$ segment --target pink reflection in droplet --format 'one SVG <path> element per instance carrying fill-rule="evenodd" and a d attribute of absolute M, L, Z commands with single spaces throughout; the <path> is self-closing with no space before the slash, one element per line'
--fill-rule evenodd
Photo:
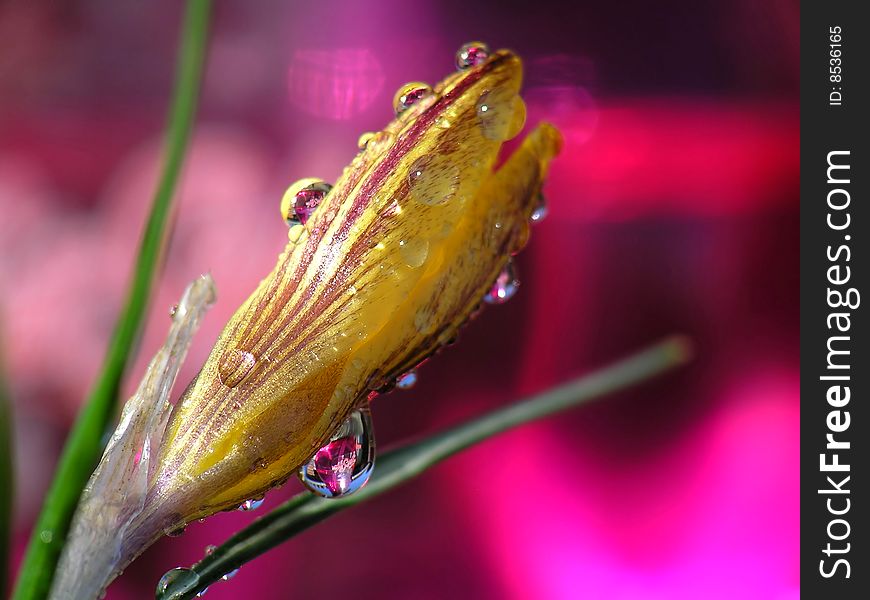
<path fill-rule="evenodd" d="M 288 92 L 290 103 L 312 115 L 338 120 L 347 119 L 367 109 L 383 87 L 385 78 L 381 64 L 370 50 L 362 48 L 347 48 L 328 50 L 297 50 L 288 68 Z"/>

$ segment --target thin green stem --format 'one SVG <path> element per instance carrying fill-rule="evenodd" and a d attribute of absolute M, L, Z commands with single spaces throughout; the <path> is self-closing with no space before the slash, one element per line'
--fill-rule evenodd
<path fill-rule="evenodd" d="M 0 364 L 0 595 L 5 595 L 8 583 L 12 519 L 12 513 L 14 497 L 14 474 L 11 403 Z"/>
<path fill-rule="evenodd" d="M 380 457 L 371 479 L 365 487 L 351 496 L 338 499 L 325 499 L 306 492 L 296 496 L 236 534 L 189 570 L 179 574 L 159 596 L 158 600 L 179 600 L 191 598 L 226 574 L 304 530 L 345 509 L 375 497 L 412 479 L 426 470 L 460 451 L 508 429 L 590 402 L 644 381 L 686 362 L 689 357 L 688 343 L 683 337 L 674 336 L 601 370 L 521 402 L 488 413 L 455 427 L 389 452 Z"/>
<path fill-rule="evenodd" d="M 103 447 L 102 439 L 115 415 L 121 380 L 129 362 L 145 315 L 155 278 L 169 234 L 174 192 L 191 132 L 201 83 L 211 0 L 190 0 L 187 4 L 183 25 L 174 93 L 167 127 L 165 163 L 141 242 L 133 276 L 124 307 L 118 321 L 101 371 L 87 402 L 77 418 L 60 459 L 57 471 L 32 534 L 13 598 L 17 600 L 39 600 L 47 595 L 77 501 L 98 460 Z"/>

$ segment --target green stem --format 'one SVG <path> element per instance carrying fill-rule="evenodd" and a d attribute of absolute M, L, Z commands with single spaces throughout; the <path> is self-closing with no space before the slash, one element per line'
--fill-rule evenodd
<path fill-rule="evenodd" d="M 39 600 L 47 595 L 77 501 L 102 452 L 104 435 L 115 415 L 121 380 L 131 357 L 147 308 L 155 278 L 169 234 L 173 195 L 190 136 L 201 83 L 211 0 L 190 0 L 187 4 L 181 36 L 181 45 L 174 92 L 167 129 L 165 162 L 138 253 L 133 279 L 128 292 L 125 306 L 118 321 L 99 377 L 84 407 L 75 422 L 60 459 L 56 474 L 32 534 L 13 596 L 14 600 Z"/>
<path fill-rule="evenodd" d="M 687 341 L 682 337 L 674 336 L 599 371 L 526 400 L 491 412 L 453 428 L 389 452 L 380 457 L 371 479 L 365 487 L 351 496 L 338 499 L 325 499 L 306 492 L 296 496 L 236 534 L 189 570 L 181 573 L 157 596 L 159 600 L 179 600 L 192 598 L 224 575 L 315 524 L 344 509 L 368 500 L 410 480 L 431 467 L 460 451 L 508 429 L 572 408 L 634 385 L 686 362 L 690 356 Z"/>
<path fill-rule="evenodd" d="M 6 388 L 2 369 L 0 369 L 0 595 L 5 595 L 8 583 L 12 520 L 12 512 L 14 497 L 14 474 L 12 428 L 12 415 L 9 395 Z"/>

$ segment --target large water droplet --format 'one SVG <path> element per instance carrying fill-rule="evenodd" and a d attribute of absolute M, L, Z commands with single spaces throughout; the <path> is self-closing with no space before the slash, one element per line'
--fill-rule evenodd
<path fill-rule="evenodd" d="M 548 213 L 548 209 L 546 200 L 543 194 L 539 193 L 538 195 L 537 204 L 533 211 L 531 215 L 531 221 L 536 223 L 542 221 L 546 217 Z"/>
<path fill-rule="evenodd" d="M 520 283 L 516 276 L 513 263 L 509 261 L 500 273 L 492 287 L 484 297 L 484 301 L 490 304 L 501 304 L 507 301 L 515 295 Z"/>
<path fill-rule="evenodd" d="M 281 213 L 288 225 L 305 224 L 326 195 L 333 188 L 330 184 L 322 180 L 313 178 L 308 178 L 296 182 L 290 186 L 282 199 L 281 208 Z"/>
<path fill-rule="evenodd" d="M 331 185 L 318 178 L 306 178 L 297 181 L 290 185 L 281 200 L 280 209 L 283 219 L 291 226 L 306 223 L 314 211 L 331 189 Z"/>
<path fill-rule="evenodd" d="M 459 184 L 459 167 L 448 158 L 437 156 L 433 157 L 425 156 L 418 159 L 412 164 L 408 177 L 410 197 L 419 202 L 431 206 L 444 204 L 452 199 L 456 194 Z"/>
<path fill-rule="evenodd" d="M 258 499 L 249 499 L 245 501 L 239 506 L 238 510 L 243 511 L 250 511 L 255 510 L 261 507 L 264 502 L 263 498 Z"/>
<path fill-rule="evenodd" d="M 403 86 L 396 92 L 393 102 L 393 107 L 396 115 L 399 115 L 421 100 L 433 94 L 433 90 L 428 84 L 420 82 L 412 82 Z"/>
<path fill-rule="evenodd" d="M 400 254 L 406 265 L 412 268 L 418 268 L 424 264 L 428 256 L 429 250 L 429 241 L 424 238 L 413 238 L 406 240 L 401 240 L 399 243 Z"/>
<path fill-rule="evenodd" d="M 185 589 L 190 589 L 198 583 L 199 579 L 199 575 L 191 569 L 178 567 L 167 572 L 162 576 L 157 585 L 156 592 L 158 598 L 162 597 L 168 589 L 170 585 L 182 578 L 188 579 L 188 585 L 185 586 Z"/>
<path fill-rule="evenodd" d="M 504 87 L 500 87 L 483 93 L 477 103 L 477 113 L 483 135 L 487 138 L 496 141 L 506 141 L 516 136 L 522 128 L 525 122 L 526 114 L 525 105 L 521 98 L 510 89 Z"/>
<path fill-rule="evenodd" d="M 412 369 L 397 378 L 395 385 L 397 389 L 407 390 L 415 386 L 417 382 L 418 378 L 416 369 Z"/>
<path fill-rule="evenodd" d="M 460 70 L 467 69 L 485 62 L 490 53 L 490 49 L 485 43 L 477 41 L 465 43 L 457 52 L 455 58 L 456 67 Z"/>
<path fill-rule="evenodd" d="M 368 480 L 374 467 L 375 455 L 375 442 L 370 410 L 367 405 L 353 411 L 325 445 L 300 469 L 299 476 L 303 484 L 311 491 L 327 498 L 346 496 L 361 488 Z"/>
<path fill-rule="evenodd" d="M 232 388 L 240 384 L 243 380 L 249 376 L 256 364 L 256 358 L 253 353 L 236 348 L 226 351 L 221 358 L 218 367 L 219 376 L 222 383 L 226 386 Z"/>

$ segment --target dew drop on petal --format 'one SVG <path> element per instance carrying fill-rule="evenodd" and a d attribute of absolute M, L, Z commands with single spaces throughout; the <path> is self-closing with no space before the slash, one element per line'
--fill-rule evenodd
<path fill-rule="evenodd" d="M 186 530 L 186 526 L 181 526 L 181 527 L 165 532 L 168 537 L 179 537 L 184 534 Z"/>
<path fill-rule="evenodd" d="M 525 105 L 521 97 L 508 88 L 496 88 L 481 94 L 477 104 L 477 114 L 483 135 L 487 138 L 496 141 L 505 141 L 513 138 L 519 133 L 525 123 L 526 115 Z"/>
<path fill-rule="evenodd" d="M 319 495 L 329 498 L 345 496 L 361 488 L 368 480 L 374 467 L 375 453 L 375 446 L 370 409 L 366 406 L 354 410 L 331 437 L 328 443 L 321 447 L 314 455 L 299 471 L 300 480 L 311 491 Z"/>
<path fill-rule="evenodd" d="M 363 132 L 359 137 L 357 143 L 359 150 L 364 150 L 371 139 L 375 137 L 376 134 L 373 132 Z"/>
<path fill-rule="evenodd" d="M 396 115 L 399 115 L 421 100 L 433 94 L 432 88 L 427 84 L 420 82 L 412 82 L 403 86 L 396 92 L 393 102 L 393 107 Z"/>
<path fill-rule="evenodd" d="M 507 301 L 515 295 L 520 283 L 517 279 L 512 262 L 508 262 L 504 269 L 499 274 L 494 284 L 484 297 L 485 302 L 491 304 L 501 304 Z"/>
<path fill-rule="evenodd" d="M 301 241 L 305 239 L 305 234 L 307 234 L 307 230 L 302 224 L 296 224 L 291 226 L 288 232 L 288 239 L 292 244 L 296 245 L 300 244 Z"/>
<path fill-rule="evenodd" d="M 532 213 L 530 218 L 532 222 L 536 223 L 542 221 L 546 217 L 548 213 L 548 209 L 546 200 L 543 194 L 539 194 L 537 204 Z"/>
<path fill-rule="evenodd" d="M 283 219 L 291 226 L 306 223 L 315 210 L 332 188 L 331 184 L 316 178 L 305 178 L 290 185 L 282 198 L 280 208 Z"/>
<path fill-rule="evenodd" d="M 412 199 L 423 204 L 431 206 L 445 204 L 455 196 L 459 186 L 459 179 L 460 171 L 458 166 L 447 157 L 431 157 L 425 156 L 416 160 L 411 166 L 408 176 L 409 194 Z"/>
<path fill-rule="evenodd" d="M 428 256 L 429 250 L 429 241 L 424 238 L 413 238 L 406 240 L 400 240 L 399 247 L 400 254 L 406 265 L 412 268 L 418 268 L 424 264 Z"/>
<path fill-rule="evenodd" d="M 264 502 L 263 498 L 258 499 L 249 499 L 245 501 L 239 506 L 238 510 L 243 511 L 250 511 L 255 510 L 261 507 Z"/>
<path fill-rule="evenodd" d="M 257 361 L 253 353 L 241 349 L 235 348 L 226 351 L 221 358 L 218 367 L 219 376 L 221 383 L 230 388 L 236 387 L 251 374 Z"/>
<path fill-rule="evenodd" d="M 412 369 L 397 378 L 395 385 L 397 389 L 407 390 L 415 386 L 418 378 L 416 369 Z"/>
<path fill-rule="evenodd" d="M 464 70 L 483 63 L 488 57 L 490 53 L 490 49 L 485 43 L 477 41 L 465 43 L 457 52 L 455 58 L 455 64 L 458 70 Z"/>
<path fill-rule="evenodd" d="M 306 187 L 296 193 L 294 207 L 294 216 L 297 221 L 304 225 L 311 216 L 324 197 L 328 194 L 332 187 L 329 183 L 321 182 Z"/>

